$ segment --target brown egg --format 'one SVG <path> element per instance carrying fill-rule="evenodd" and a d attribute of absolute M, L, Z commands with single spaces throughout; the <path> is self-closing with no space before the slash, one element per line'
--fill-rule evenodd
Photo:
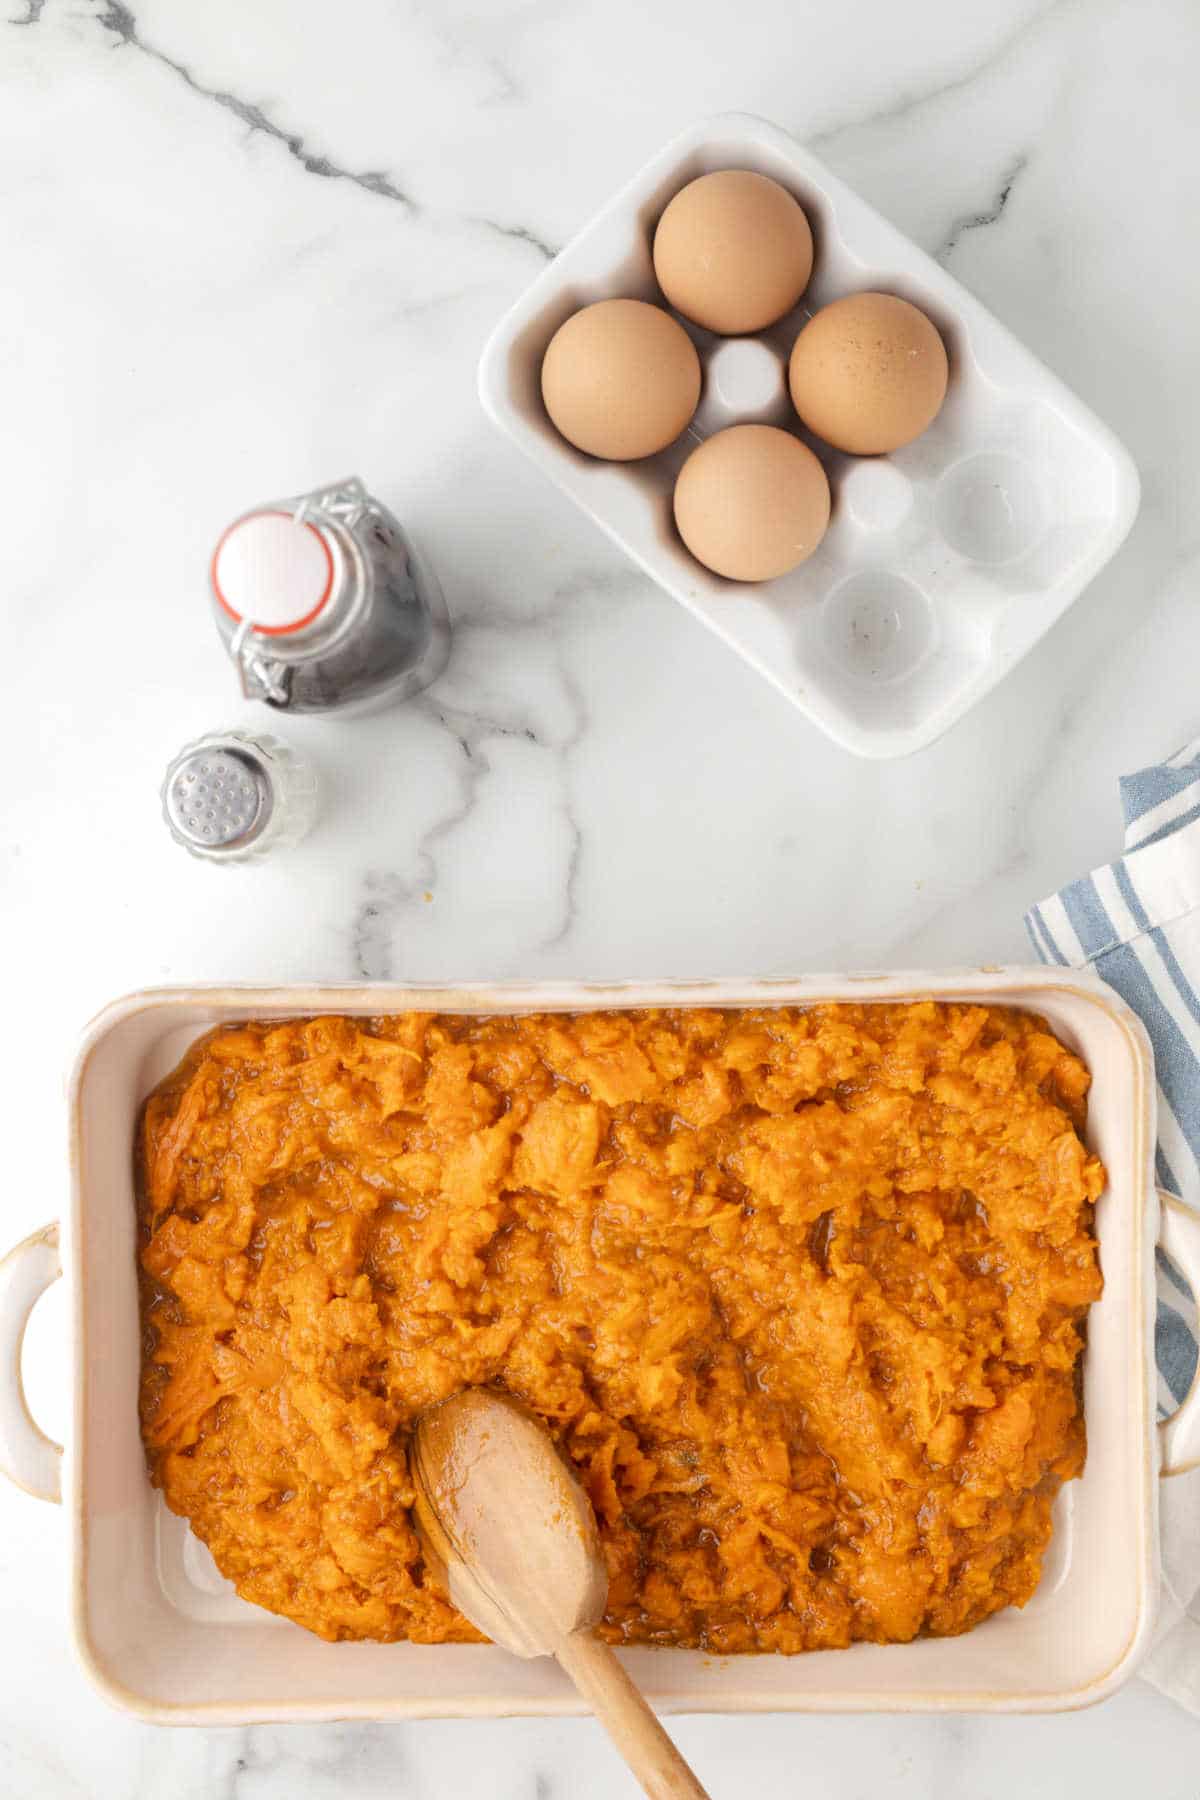
<path fill-rule="evenodd" d="M 797 303 L 808 284 L 813 262 L 813 241 L 806 214 L 788 191 L 768 177 L 742 170 L 726 170 L 699 177 L 674 196 L 659 221 L 652 248 L 656 277 L 669 302 L 688 319 L 722 335 L 747 335 L 773 324 Z"/>
<path fill-rule="evenodd" d="M 823 467 L 810 449 L 796 437 L 776 427 L 752 424 L 729 427 L 695 449 L 679 474 L 674 493 L 674 513 L 679 532 L 692 555 L 714 572 L 735 581 L 757 582 L 783 575 L 811 555 L 824 535 L 830 517 L 830 491 Z"/>
<path fill-rule="evenodd" d="M 661 307 L 631 299 L 613 299 L 589 305 L 565 321 L 552 338 L 543 360 L 541 378 L 545 406 L 558 431 L 578 448 L 602 459 L 621 461 L 643 458 L 663 449 L 683 431 L 697 408 L 701 384 L 701 368 L 696 350 L 684 329 Z"/>
<path fill-rule="evenodd" d="M 793 404 L 802 421 L 812 432 L 840 450 L 862 456 L 890 452 L 915 439 L 933 422 L 945 398 L 948 376 L 947 354 L 941 336 L 925 314 L 905 300 L 888 294 L 866 292 L 847 296 L 820 309 L 799 334 L 790 357 L 789 382 Z"/>

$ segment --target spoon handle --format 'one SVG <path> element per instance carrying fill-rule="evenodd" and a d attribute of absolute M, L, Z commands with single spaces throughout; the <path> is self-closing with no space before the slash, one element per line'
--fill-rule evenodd
<path fill-rule="evenodd" d="M 710 1800 L 707 1794 L 610 1647 L 597 1638 L 591 1630 L 583 1628 L 561 1641 L 554 1651 L 560 1665 L 589 1704 L 651 1800 Z"/>

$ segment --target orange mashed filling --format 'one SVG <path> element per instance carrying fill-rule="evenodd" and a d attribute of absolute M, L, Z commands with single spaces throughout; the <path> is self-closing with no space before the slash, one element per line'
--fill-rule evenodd
<path fill-rule="evenodd" d="M 478 1636 L 428 1577 L 412 1522 L 408 1448 L 414 1416 L 467 1384 L 500 1384 L 545 1419 L 593 1500 L 611 1580 L 603 1633 L 612 1641 L 785 1652 L 961 1632 L 1036 1590 L 1056 1490 L 1084 1466 L 1080 1365 L 1086 1307 L 1102 1290 L 1091 1222 L 1104 1171 L 1080 1140 L 1089 1074 L 1034 1016 L 976 1005 L 920 1004 L 496 1017 L 321 1018 L 223 1029 L 201 1041 L 146 1104 L 139 1145 L 144 1356 L 140 1411 L 152 1477 L 244 1597 L 331 1639 L 473 1640 Z"/>

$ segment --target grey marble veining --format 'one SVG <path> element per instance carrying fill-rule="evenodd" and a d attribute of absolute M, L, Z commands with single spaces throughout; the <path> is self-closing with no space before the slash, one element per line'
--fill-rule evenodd
<path fill-rule="evenodd" d="M 342 10 L 308 1 L 0 0 L 0 353 L 6 522 L 2 599 L 9 635 L 0 890 L 10 954 L 0 1067 L 10 1120 L 3 1238 L 15 1242 L 61 1208 L 59 1071 L 84 1018 L 116 993 L 160 981 L 691 975 L 1022 960 L 1024 907 L 1117 848 L 1116 777 L 1193 737 L 1200 532 L 1198 13 L 1192 0 L 997 0 L 971 8 L 941 0 L 745 0 L 735 9 L 700 0 L 367 0 Z M 677 128 L 727 107 L 759 111 L 791 130 L 967 284 L 1116 429 L 1143 471 L 1144 509 L 1127 546 L 1032 656 L 941 743 L 907 762 L 874 765 L 847 758 L 637 572 L 484 423 L 475 398 L 475 359 L 491 326 L 547 257 Z M 450 667 L 421 702 L 352 723 L 287 722 L 325 782 L 326 814 L 298 852 L 245 871 L 200 868 L 170 844 L 157 816 L 158 774 L 187 734 L 252 721 L 205 616 L 204 568 L 218 530 L 247 503 L 359 471 L 408 524 L 438 567 L 458 629 Z M 342 1800 L 604 1800 L 634 1791 L 587 1721 L 526 1721 L 161 1732 L 108 1711 L 68 1655 L 61 1517 L 18 1493 L 0 1489 L 0 1792 L 25 1800 Z M 677 1730 L 715 1795 L 941 1796 L 1196 1795 L 1200 1726 L 1137 1682 L 1100 1711 L 1057 1719 L 693 1719 Z M 51 1298 L 31 1326 L 27 1363 L 34 1408 L 62 1430 L 67 1318 Z"/>

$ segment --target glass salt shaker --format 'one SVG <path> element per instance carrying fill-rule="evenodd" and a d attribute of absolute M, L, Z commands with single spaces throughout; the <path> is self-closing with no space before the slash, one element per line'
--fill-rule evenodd
<path fill-rule="evenodd" d="M 450 648 L 450 623 L 437 578 L 403 531 L 397 519 L 354 477 L 302 496 L 266 504 L 241 515 L 220 538 L 211 565 L 212 609 L 219 633 L 240 674 L 243 694 L 281 710 L 309 713 L 340 709 L 364 710 L 382 702 L 408 698 L 430 684 L 444 667 Z"/>
<path fill-rule="evenodd" d="M 185 746 L 170 763 L 160 789 L 164 816 L 172 837 L 194 856 L 210 862 L 246 862 L 299 842 L 310 828 L 316 813 L 317 781 L 309 764 L 287 745 L 272 736 L 232 730 L 210 734 Z"/>

